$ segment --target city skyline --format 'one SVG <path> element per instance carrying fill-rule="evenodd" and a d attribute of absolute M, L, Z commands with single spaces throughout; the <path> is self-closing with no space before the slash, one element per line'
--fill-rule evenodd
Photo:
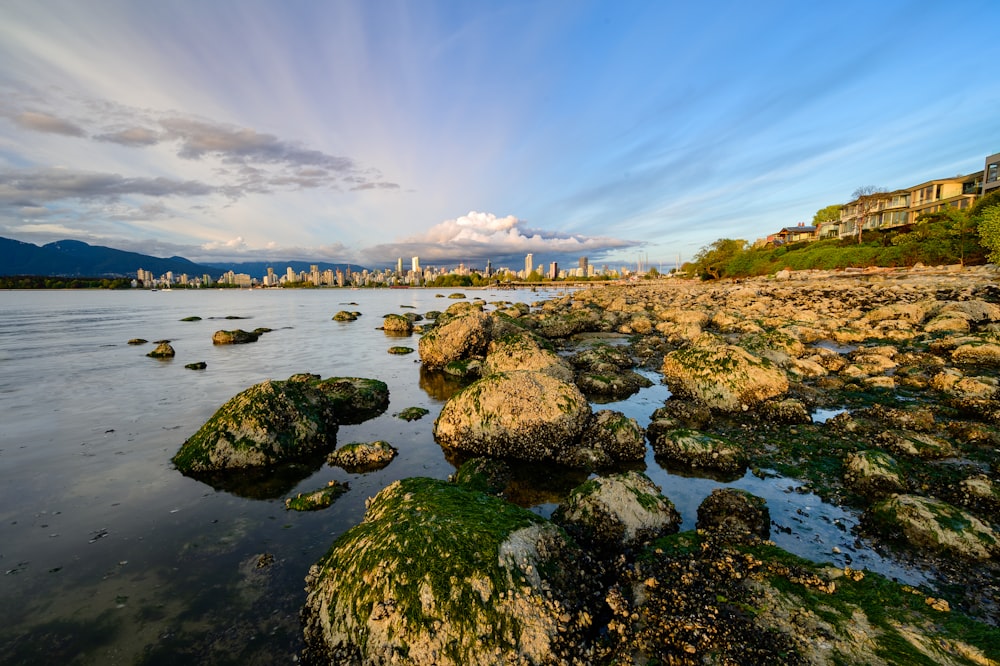
<path fill-rule="evenodd" d="M 804 221 L 826 205 L 846 202 L 858 186 L 894 187 L 979 170 L 984 156 L 1000 150 L 999 90 L 984 76 L 967 76 L 964 63 L 993 63 L 1000 51 L 991 29 L 1000 21 L 1000 5 L 983 0 L 941 6 L 918 1 L 816 3 L 776 2 L 757 7 L 731 1 L 718 5 L 551 3 L 359 2 L 281 4 L 255 0 L 154 4 L 115 0 L 89 2 L 9 0 L 0 9 L 0 154 L 0 236 L 37 244 L 68 238 L 159 256 L 183 255 L 196 262 L 299 260 L 375 265 L 390 257 L 422 257 L 427 263 L 517 263 L 527 252 L 569 266 L 581 255 L 612 264 L 676 262 L 721 237 L 753 239 Z M 939 29 L 947 15 L 969 17 L 960 30 Z"/>

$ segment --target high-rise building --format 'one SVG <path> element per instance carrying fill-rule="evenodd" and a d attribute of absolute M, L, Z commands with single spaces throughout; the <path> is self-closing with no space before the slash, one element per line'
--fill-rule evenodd
<path fill-rule="evenodd" d="M 557 279 L 559 274 L 558 266 L 557 262 L 554 261 L 550 263 L 548 277 L 553 280 Z"/>
<path fill-rule="evenodd" d="M 397 259 L 397 263 L 396 270 L 397 275 L 402 275 L 403 273 L 403 266 L 402 259 L 401 257 Z"/>
<path fill-rule="evenodd" d="M 527 253 L 525 260 L 525 264 L 524 277 L 528 278 L 533 270 L 533 253 Z"/>
<path fill-rule="evenodd" d="M 579 258 L 578 266 L 580 270 L 580 275 L 585 276 L 589 275 L 588 269 L 589 267 L 589 263 L 588 258 L 585 256 Z"/>
<path fill-rule="evenodd" d="M 415 256 L 411 258 L 412 266 L 412 271 L 419 274 L 420 270 L 419 256 Z"/>

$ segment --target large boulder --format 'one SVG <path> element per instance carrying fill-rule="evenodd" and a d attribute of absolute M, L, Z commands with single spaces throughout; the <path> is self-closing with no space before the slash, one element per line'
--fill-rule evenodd
<path fill-rule="evenodd" d="M 413 332 L 414 326 L 413 322 L 410 318 L 403 315 L 395 314 L 386 314 L 383 319 L 383 331 L 388 334 L 404 336 L 408 336 Z"/>
<path fill-rule="evenodd" d="M 563 381 L 569 382 L 573 381 L 573 372 L 568 362 L 553 351 L 547 341 L 542 341 L 529 332 L 522 331 L 493 340 L 489 344 L 486 356 L 483 362 L 481 372 L 485 374 L 517 370 L 529 370 L 543 372 Z"/>
<path fill-rule="evenodd" d="M 581 544 L 594 547 L 600 552 L 618 552 L 638 547 L 654 539 L 675 533 L 680 529 L 681 517 L 670 500 L 662 495 L 662 490 L 643 473 L 632 471 L 591 479 L 574 489 L 553 515 L 553 521 L 562 526 Z"/>
<path fill-rule="evenodd" d="M 1000 555 L 1000 536 L 988 525 L 964 510 L 937 499 L 912 495 L 895 495 L 870 507 L 864 515 L 865 522 L 873 528 L 891 537 L 901 538 L 914 547 L 934 552 L 945 553 L 973 560 L 984 560 Z"/>
<path fill-rule="evenodd" d="M 494 497 L 447 482 L 423 478 L 410 478 L 390 484 L 371 500 L 362 523 L 345 532 L 308 574 L 307 599 L 302 614 L 307 660 L 311 663 L 460 666 L 580 663 L 588 658 L 580 646 L 592 620 L 595 576 L 579 548 L 556 526 L 533 513 Z"/>
<path fill-rule="evenodd" d="M 297 374 L 284 381 L 270 380 L 257 384 L 231 398 L 185 443 L 172 460 L 181 472 L 206 472 L 237 468 L 263 467 L 298 458 L 327 449 L 334 445 L 338 424 L 359 422 L 384 411 L 388 404 L 388 388 L 379 380 L 355 378 L 331 378 L 323 381 L 317 375 Z"/>
<path fill-rule="evenodd" d="M 754 537 L 768 540 L 770 533 L 770 515 L 765 500 L 741 489 L 733 488 L 717 488 L 698 506 L 696 528 L 722 533 L 727 539 L 739 541 Z"/>
<path fill-rule="evenodd" d="M 867 497 L 881 497 L 894 493 L 902 492 L 906 486 L 902 472 L 897 462 L 888 454 L 882 451 L 874 450 L 866 450 L 849 454 L 845 460 L 844 467 L 844 484 L 861 495 Z"/>
<path fill-rule="evenodd" d="M 725 412 L 738 412 L 751 408 L 768 399 L 783 396 L 787 393 L 789 386 L 785 373 L 768 360 L 757 357 L 740 347 L 728 344 L 714 336 L 705 333 L 686 348 L 671 352 L 664 357 L 662 372 L 665 380 L 672 393 L 679 397 L 698 401 L 713 409 Z"/>
<path fill-rule="evenodd" d="M 419 351 L 421 360 L 426 367 L 438 369 L 443 368 L 452 362 L 482 356 L 486 353 L 491 333 L 491 318 L 481 310 L 467 309 L 454 316 L 449 316 L 447 320 L 440 323 L 421 337 L 419 341 Z"/>
<path fill-rule="evenodd" d="M 562 462 L 574 467 L 590 469 L 610 467 L 625 462 L 634 462 L 643 460 L 646 452 L 646 433 L 636 420 L 614 410 L 601 410 L 592 414 L 577 446 L 573 448 Z"/>
<path fill-rule="evenodd" d="M 569 458 L 591 415 L 591 409 L 586 399 L 574 385 L 540 372 L 516 371 L 489 375 L 475 382 L 451 397 L 442 409 L 434 425 L 434 437 L 443 448 L 481 455 L 529 460 L 561 462 Z"/>

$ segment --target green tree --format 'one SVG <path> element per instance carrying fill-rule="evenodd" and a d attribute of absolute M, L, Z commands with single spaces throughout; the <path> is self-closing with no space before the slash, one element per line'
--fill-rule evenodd
<path fill-rule="evenodd" d="M 858 218 L 856 231 L 858 244 L 861 244 L 864 224 L 868 216 L 874 211 L 881 196 L 879 196 L 885 192 L 884 188 L 871 185 L 865 185 L 857 188 L 852 194 L 852 203 L 858 207 Z"/>
<path fill-rule="evenodd" d="M 815 214 L 812 220 L 812 225 L 819 229 L 821 225 L 827 222 L 837 221 L 840 219 L 840 215 L 843 205 L 839 204 L 833 204 L 818 210 Z"/>
<path fill-rule="evenodd" d="M 740 239 L 718 239 L 710 245 L 703 248 L 694 256 L 693 261 L 696 272 L 704 279 L 718 279 L 727 275 L 727 269 L 731 263 L 747 250 L 748 241 Z"/>
<path fill-rule="evenodd" d="M 1000 264 L 1000 205 L 994 205 L 982 211 L 978 224 L 978 230 L 981 244 L 989 251 L 988 258 L 991 262 Z"/>

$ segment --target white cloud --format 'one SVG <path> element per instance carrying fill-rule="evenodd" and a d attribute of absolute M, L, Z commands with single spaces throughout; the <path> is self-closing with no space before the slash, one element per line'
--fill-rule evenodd
<path fill-rule="evenodd" d="M 529 228 L 513 215 L 498 217 L 491 213 L 471 211 L 465 215 L 439 223 L 424 233 L 406 238 L 395 243 L 381 244 L 363 250 L 364 256 L 374 263 L 386 263 L 398 256 L 419 256 L 426 262 L 454 262 L 463 261 L 482 262 L 489 259 L 495 262 L 507 262 L 523 259 L 524 254 L 530 252 L 549 260 L 564 260 L 587 254 L 600 258 L 610 252 L 637 246 L 638 242 L 614 238 L 568 234 Z"/>

